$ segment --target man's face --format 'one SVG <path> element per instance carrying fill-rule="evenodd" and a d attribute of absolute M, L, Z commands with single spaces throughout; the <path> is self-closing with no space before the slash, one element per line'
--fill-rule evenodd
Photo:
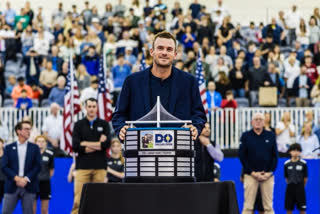
<path fill-rule="evenodd" d="M 264 119 L 262 115 L 257 115 L 252 119 L 252 123 L 251 121 L 253 129 L 262 129 L 264 126 Z"/>
<path fill-rule="evenodd" d="M 208 90 L 212 92 L 215 91 L 216 87 L 215 83 L 211 81 L 208 83 Z"/>
<path fill-rule="evenodd" d="M 291 158 L 292 157 L 296 158 L 300 156 L 301 152 L 297 150 L 294 150 L 290 151 Z"/>
<path fill-rule="evenodd" d="M 97 113 L 97 103 L 93 101 L 88 100 L 86 104 L 86 108 L 87 114 L 89 117 L 96 117 Z"/>
<path fill-rule="evenodd" d="M 307 70 L 306 66 L 302 66 L 301 69 L 301 74 L 303 75 L 307 74 Z"/>
<path fill-rule="evenodd" d="M 21 130 L 17 130 L 18 136 L 19 136 L 25 139 L 29 139 L 31 130 L 31 125 L 26 123 L 25 123 L 22 124 L 22 128 Z"/>
<path fill-rule="evenodd" d="M 157 38 L 154 44 L 154 48 L 150 49 L 150 53 L 153 58 L 154 62 L 157 66 L 166 68 L 171 66 L 177 54 L 176 52 L 174 40 L 165 38 Z"/>

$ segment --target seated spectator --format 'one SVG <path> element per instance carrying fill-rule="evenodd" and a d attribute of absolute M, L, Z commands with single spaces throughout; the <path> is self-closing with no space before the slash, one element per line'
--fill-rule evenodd
<path fill-rule="evenodd" d="M 34 45 L 33 47 L 36 51 L 37 49 L 37 53 L 42 56 L 47 56 L 50 48 L 50 43 L 49 38 L 46 38 L 45 35 L 44 31 L 43 26 L 39 26 L 38 28 L 38 32 L 35 37 L 34 41 Z"/>
<path fill-rule="evenodd" d="M 287 154 L 286 153 L 289 147 L 292 143 L 291 137 L 292 139 L 295 135 L 295 130 L 294 126 L 291 121 L 291 117 L 289 112 L 284 112 L 284 113 L 281 119 L 276 125 L 276 131 L 275 129 L 276 136 L 277 146 L 279 154 L 283 156 L 287 156 Z"/>
<path fill-rule="evenodd" d="M 226 72 L 219 72 L 218 75 L 218 81 L 216 83 L 216 90 L 220 93 L 222 97 L 225 97 L 226 93 L 226 91 L 231 90 L 232 88 L 231 83 L 230 85 L 230 81 L 228 77 L 225 73 Z"/>
<path fill-rule="evenodd" d="M 312 103 L 314 107 L 320 107 L 320 80 L 318 83 L 314 85 L 311 91 L 310 97 L 312 98 Z"/>
<path fill-rule="evenodd" d="M 213 72 L 211 74 L 211 78 L 215 80 L 215 81 L 219 81 L 218 80 L 219 75 L 217 75 L 221 72 L 223 72 L 227 75 L 229 75 L 229 69 L 227 65 L 226 65 L 223 57 L 218 57 L 218 59 L 217 64 L 213 67 L 214 68 L 210 70 Z"/>
<path fill-rule="evenodd" d="M 262 46 L 261 49 L 261 53 L 265 60 L 267 60 L 267 59 L 269 52 L 273 51 L 275 44 L 274 46 L 273 40 L 273 36 L 274 35 L 271 34 L 267 35 L 265 42 Z"/>
<path fill-rule="evenodd" d="M 12 100 L 13 98 L 15 102 L 14 105 L 16 105 L 17 100 L 20 96 L 21 98 L 21 93 L 23 89 L 26 90 L 27 94 L 27 98 L 28 97 L 30 98 L 32 95 L 32 88 L 28 85 L 25 84 L 25 81 L 23 77 L 20 77 L 16 80 L 18 80 L 18 85 L 14 86 L 14 87 L 11 94 Z"/>
<path fill-rule="evenodd" d="M 5 93 L 5 98 L 10 98 L 14 87 L 16 86 L 16 81 L 17 83 L 16 77 L 14 75 L 10 75 L 8 78 L 8 83 L 6 84 Z"/>
<path fill-rule="evenodd" d="M 216 85 L 214 81 L 209 81 L 208 84 L 207 89 L 208 89 L 206 93 L 207 97 L 207 101 L 209 112 L 217 109 L 221 107 L 222 97 L 220 93 L 215 91 L 216 89 Z"/>
<path fill-rule="evenodd" d="M 265 130 L 270 131 L 274 133 L 275 133 L 275 129 L 272 127 L 271 122 L 271 113 L 269 112 L 265 112 L 264 115 L 265 119 L 264 128 Z"/>
<path fill-rule="evenodd" d="M 210 65 L 211 68 L 215 67 L 216 64 L 218 60 L 218 54 L 217 56 L 215 48 L 214 46 L 210 46 L 209 52 L 205 57 L 205 62 Z"/>
<path fill-rule="evenodd" d="M 31 86 L 32 90 L 32 94 L 30 98 L 33 99 L 37 100 L 41 99 L 43 94 L 43 90 L 38 85 L 34 83 L 32 83 Z"/>
<path fill-rule="evenodd" d="M 234 30 L 234 26 L 230 23 L 230 16 L 225 16 L 227 17 L 224 17 L 222 24 L 218 30 L 218 39 L 220 39 L 224 45 L 228 48 L 232 46 L 232 44 L 231 42 Z"/>
<path fill-rule="evenodd" d="M 302 158 L 307 159 L 314 159 L 319 158 L 319 150 L 315 151 L 314 150 L 318 148 L 319 148 L 319 141 L 316 135 L 312 133 L 312 124 L 308 122 L 306 122 L 305 124 L 304 122 L 303 128 L 300 135 L 297 138 L 297 143 L 299 143 L 301 145 L 302 149 Z"/>
<path fill-rule="evenodd" d="M 192 50 L 193 44 L 196 40 L 196 38 L 195 34 L 192 33 L 192 30 L 190 25 L 187 25 L 185 29 L 185 34 L 183 34 L 182 39 L 182 43 L 184 46 L 185 52 L 189 52 L 187 51 Z"/>
<path fill-rule="evenodd" d="M 281 44 L 281 43 L 284 39 L 285 38 L 285 34 L 282 28 L 276 23 L 276 19 L 274 18 L 271 19 L 271 24 L 266 25 L 263 29 L 262 32 L 263 38 L 266 38 L 268 34 L 273 36 L 273 42 L 276 44 Z"/>
<path fill-rule="evenodd" d="M 78 85 L 78 90 L 79 88 L 80 94 L 82 92 L 84 88 L 86 88 L 90 86 L 90 77 L 87 72 L 86 69 L 86 68 L 83 64 L 79 64 L 77 69 L 76 74 L 75 74 Z"/>
<path fill-rule="evenodd" d="M 111 150 L 111 154 L 109 158 L 107 158 L 107 167 L 106 182 L 110 183 L 121 182 L 124 177 L 124 159 L 122 155 L 122 151 L 121 144 L 118 138 L 115 138 L 111 140 L 110 146 Z"/>
<path fill-rule="evenodd" d="M 21 95 L 17 100 L 16 108 L 20 110 L 29 110 L 32 106 L 32 101 L 31 99 L 27 97 L 27 91 L 24 89 L 21 90 Z"/>
<path fill-rule="evenodd" d="M 25 55 L 26 55 L 30 48 L 33 47 L 34 43 L 35 34 L 32 31 L 32 25 L 29 24 L 24 31 L 21 36 L 22 49 L 22 53 Z"/>
<path fill-rule="evenodd" d="M 231 108 L 236 109 L 237 107 L 237 102 L 234 98 L 233 96 L 233 92 L 231 90 L 227 90 L 229 91 L 226 91 L 226 98 L 222 100 L 221 107 L 222 108 Z"/>
<path fill-rule="evenodd" d="M 113 65 L 113 61 L 115 60 L 116 46 L 116 38 L 114 34 L 109 34 L 107 38 L 107 40 L 104 44 L 103 49 L 103 54 L 106 55 L 106 59 L 107 67 L 112 67 Z"/>
<path fill-rule="evenodd" d="M 125 79 L 131 72 L 131 67 L 127 64 L 126 63 L 124 59 L 124 55 L 120 54 L 117 58 L 117 64 L 113 66 L 111 70 L 113 78 L 114 83 L 114 87 L 115 91 L 120 91 L 122 86 Z"/>
<path fill-rule="evenodd" d="M 133 49 L 131 47 L 127 47 L 125 50 L 125 54 L 124 58 L 126 62 L 126 64 L 130 65 L 132 67 L 136 64 L 137 60 L 137 58 L 134 54 L 133 56 L 133 51 L 132 53 Z"/>
<path fill-rule="evenodd" d="M 305 65 L 301 65 L 300 68 L 300 74 L 294 81 L 293 88 L 296 93 L 296 106 L 299 107 L 309 107 L 310 105 L 309 94 L 310 96 L 310 91 L 312 87 L 312 83 L 311 79 L 307 76 L 307 68 Z"/>
<path fill-rule="evenodd" d="M 94 46 L 89 46 L 91 47 L 88 47 L 87 51 L 83 52 L 84 55 L 82 56 L 81 63 L 85 65 L 87 72 L 91 75 L 97 75 L 99 70 L 99 57 L 97 54 Z"/>
<path fill-rule="evenodd" d="M 57 79 L 57 86 L 53 88 L 52 89 L 50 92 L 48 99 L 49 99 L 50 104 L 55 103 L 59 104 L 61 108 L 62 107 L 64 106 L 64 98 L 66 91 L 65 87 L 66 81 L 66 80 L 63 76 L 59 76 Z"/>
<path fill-rule="evenodd" d="M 223 58 L 226 65 L 227 65 L 229 69 L 232 69 L 233 65 L 233 62 L 231 57 L 227 55 L 227 50 L 226 45 L 225 47 L 224 45 L 220 47 L 219 54 L 218 56 Z"/>
<path fill-rule="evenodd" d="M 132 40 L 130 37 L 130 35 L 128 31 L 123 31 L 122 35 L 122 39 L 117 42 L 116 43 L 117 48 L 116 53 L 117 55 L 122 53 L 123 54 L 124 54 L 125 48 L 130 47 L 133 49 L 137 48 L 138 46 L 138 45 L 137 41 Z"/>
<path fill-rule="evenodd" d="M 91 77 L 91 82 L 90 86 L 84 89 L 81 94 L 80 98 L 81 104 L 83 104 L 84 107 L 86 105 L 84 105 L 86 100 L 90 98 L 94 98 L 97 99 L 98 95 L 98 87 L 99 83 L 98 79 L 94 76 L 95 77 Z"/>
<path fill-rule="evenodd" d="M 312 83 L 312 84 L 316 84 L 315 83 L 319 76 L 316 65 L 312 63 L 312 56 L 308 56 L 310 55 L 306 56 L 304 60 L 305 60 L 305 65 L 307 69 L 307 76 L 311 79 Z"/>
<path fill-rule="evenodd" d="M 52 88 L 56 85 L 57 81 L 58 73 L 52 69 L 52 63 L 51 61 L 47 61 L 46 65 L 46 69 L 42 71 L 41 71 L 39 79 L 39 81 L 42 87 L 44 93 L 43 94 L 43 98 L 48 98 L 49 95 Z"/>
<path fill-rule="evenodd" d="M 255 26 L 255 24 L 252 20 L 249 25 L 249 27 L 246 31 L 242 33 L 243 36 L 247 42 L 247 43 L 251 42 L 258 43 L 257 36 L 258 31 L 257 30 Z"/>
<path fill-rule="evenodd" d="M 235 67 L 230 71 L 229 76 L 232 87 L 233 92 L 235 97 L 245 97 L 245 82 L 247 81 L 248 77 L 247 71 L 243 68 L 243 61 L 241 58 L 237 58 L 235 62 Z"/>
<path fill-rule="evenodd" d="M 304 118 L 305 116 L 305 122 L 307 122 L 311 124 L 312 132 L 313 134 L 318 128 L 318 127 L 315 123 L 314 118 L 314 114 L 313 110 L 310 110 L 306 112 Z M 299 133 L 300 131 L 301 133 L 301 131 L 303 127 L 300 127 Z"/>

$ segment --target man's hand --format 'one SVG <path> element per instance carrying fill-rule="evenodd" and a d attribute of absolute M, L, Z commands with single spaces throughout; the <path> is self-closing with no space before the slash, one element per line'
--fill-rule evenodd
<path fill-rule="evenodd" d="M 16 175 L 14 179 L 15 181 L 17 186 L 23 188 L 27 185 L 27 180 L 24 178 L 17 176 Z"/>
<path fill-rule="evenodd" d="M 192 125 L 188 125 L 183 127 L 188 128 L 189 128 L 191 132 L 192 136 L 192 139 L 195 140 L 196 140 L 198 135 L 198 131 L 196 127 Z"/>
<path fill-rule="evenodd" d="M 99 142 L 104 142 L 108 139 L 107 138 L 103 133 L 100 137 Z"/>
<path fill-rule="evenodd" d="M 261 173 L 261 178 L 262 180 L 260 181 L 265 181 L 269 179 L 272 175 L 272 173 L 268 172 L 261 172 L 260 175 Z"/>
<path fill-rule="evenodd" d="M 129 127 L 130 126 L 126 125 L 122 127 L 120 131 L 119 136 L 120 140 L 123 140 L 121 141 L 125 140 L 126 132 Z"/>

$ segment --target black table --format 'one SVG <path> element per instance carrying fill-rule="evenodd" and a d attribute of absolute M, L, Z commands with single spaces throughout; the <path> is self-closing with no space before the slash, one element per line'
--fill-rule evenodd
<path fill-rule="evenodd" d="M 101 214 L 105 213 L 128 214 L 215 214 L 239 214 L 239 210 L 236 197 L 235 186 L 233 182 L 227 181 L 226 182 L 212 183 L 147 183 L 143 184 L 139 183 L 121 183 L 117 184 L 89 183 L 84 185 L 81 198 L 79 214 Z"/>

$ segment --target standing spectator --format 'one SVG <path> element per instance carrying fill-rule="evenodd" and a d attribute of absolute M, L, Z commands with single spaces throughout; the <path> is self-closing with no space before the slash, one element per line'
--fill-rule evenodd
<path fill-rule="evenodd" d="M 38 32 L 35 37 L 34 40 L 34 48 L 40 56 L 45 57 L 43 56 L 47 56 L 50 48 L 50 43 L 49 39 L 45 37 L 45 34 L 43 26 L 39 26 L 38 28 Z"/>
<path fill-rule="evenodd" d="M 311 16 L 309 23 L 309 48 L 312 53 L 314 53 L 315 45 L 317 43 L 320 41 L 320 29 L 317 22 L 316 18 L 313 16 Z"/>
<path fill-rule="evenodd" d="M 192 50 L 193 44 L 196 40 L 196 38 L 195 34 L 193 34 L 191 30 L 192 30 L 190 25 L 187 25 L 185 28 L 185 33 L 182 37 L 182 43 L 184 46 L 185 52 L 189 52 L 187 51 Z"/>
<path fill-rule="evenodd" d="M 263 85 L 266 87 L 276 87 L 278 91 L 277 92 L 277 96 L 278 94 L 281 99 L 284 95 L 285 89 L 283 86 L 283 83 L 280 78 L 280 76 L 277 69 L 276 68 L 276 64 L 273 62 L 269 63 L 268 64 L 268 71 L 266 74 L 264 78 Z"/>
<path fill-rule="evenodd" d="M 199 4 L 198 0 L 194 0 L 193 3 L 190 4 L 189 9 L 191 13 L 193 19 L 196 19 L 197 18 L 199 13 L 201 9 L 201 5 Z"/>
<path fill-rule="evenodd" d="M 307 123 L 304 123 L 301 133 L 297 138 L 297 144 L 298 142 L 301 146 L 302 148 L 302 158 L 307 159 L 315 159 L 319 158 L 319 149 L 318 151 L 314 151 L 319 148 L 319 141 L 316 135 L 312 133 L 312 124 L 309 122 L 305 122 Z"/>
<path fill-rule="evenodd" d="M 266 213 L 274 214 L 273 205 L 273 198 L 274 178 L 273 173 L 276 169 L 278 160 L 277 153 L 276 139 L 274 133 L 264 130 L 264 115 L 260 113 L 255 113 L 251 123 L 253 128 L 249 131 L 243 133 L 240 140 L 241 142 L 239 150 L 239 155 L 244 171 L 244 207 L 242 213 L 245 214 L 251 214 L 253 210 L 258 187 L 260 187 L 265 214 Z"/>
<path fill-rule="evenodd" d="M 118 3 L 115 5 L 114 10 L 115 15 L 119 17 L 124 17 L 124 15 L 126 11 L 126 7 L 122 2 L 122 0 L 118 0 Z"/>
<path fill-rule="evenodd" d="M 248 44 L 250 42 L 258 43 L 257 36 L 258 31 L 257 30 L 255 26 L 255 24 L 252 20 L 249 25 L 249 28 L 242 34 Z"/>
<path fill-rule="evenodd" d="M 118 138 L 113 138 L 111 141 L 110 146 L 111 150 L 111 154 L 107 161 L 107 173 L 106 182 L 110 183 L 121 182 L 124 177 L 124 159 L 122 155 L 122 151 L 121 144 Z"/>
<path fill-rule="evenodd" d="M 283 30 L 277 23 L 275 18 L 272 18 L 271 20 L 271 24 L 266 25 L 262 30 L 263 38 L 265 38 L 269 35 L 272 35 L 273 38 L 273 42 L 280 45 L 281 43 L 284 39 L 285 34 Z"/>
<path fill-rule="evenodd" d="M 21 36 L 22 50 L 22 52 L 25 56 L 32 46 L 33 48 L 35 35 L 32 31 L 32 25 L 28 25 L 24 31 Z"/>
<path fill-rule="evenodd" d="M 44 214 L 48 214 L 49 206 L 49 201 L 51 198 L 51 184 L 50 180 L 53 175 L 54 171 L 54 159 L 53 152 L 47 149 L 47 144 L 45 136 L 39 136 L 35 137 L 35 144 L 39 145 L 41 156 L 41 170 L 38 176 L 39 184 L 39 192 L 38 192 L 33 205 L 33 213 L 36 213 L 37 205 L 37 201 L 38 197 L 40 198 L 41 202 L 41 213 Z"/>
<path fill-rule="evenodd" d="M 87 72 L 91 75 L 97 75 L 99 70 L 99 57 L 94 46 L 89 46 L 87 51 L 85 51 L 83 57 L 82 55 L 81 63 L 85 65 Z"/>
<path fill-rule="evenodd" d="M 308 178 L 308 172 L 307 165 L 306 161 L 300 158 L 301 153 L 302 149 L 300 144 L 295 143 L 291 145 L 288 151 L 291 157 L 290 160 L 287 160 L 284 165 L 284 176 L 287 184 L 285 198 L 285 209 L 287 210 L 287 214 L 292 214 L 295 204 L 297 207 L 299 211 L 300 209 L 300 214 L 305 214 L 306 208 L 307 208 L 306 203 L 306 199 L 305 186 L 307 182 Z"/>
<path fill-rule="evenodd" d="M 215 169 L 214 165 L 215 161 L 213 160 L 216 160 L 221 162 L 223 160 L 224 156 L 224 155 L 220 149 L 219 145 L 214 142 L 216 141 L 211 141 L 210 138 L 211 131 L 209 123 L 206 123 L 204 128 L 199 136 L 198 143 L 195 144 L 196 157 L 195 162 L 195 168 L 196 170 L 195 175 L 197 179 L 197 182 L 210 182 L 214 181 L 215 177 L 219 177 L 217 173 L 219 172 L 214 173 L 214 169 Z"/>
<path fill-rule="evenodd" d="M 241 58 L 237 58 L 235 62 L 235 67 L 231 70 L 229 74 L 229 78 L 231 83 L 234 96 L 235 97 L 245 97 L 245 83 L 247 80 L 248 76 L 247 72 L 243 67 L 243 61 Z"/>
<path fill-rule="evenodd" d="M 15 27 L 16 31 L 18 29 L 17 26 L 18 28 L 18 23 L 21 23 L 22 27 L 22 31 L 23 30 L 27 27 L 28 24 L 29 26 L 30 17 L 25 13 L 25 9 L 23 8 L 21 8 L 20 13 L 20 15 L 16 15 L 15 20 Z"/>
<path fill-rule="evenodd" d="M 295 56 L 291 55 L 288 59 L 288 63 L 284 63 L 284 78 L 286 83 L 286 87 L 287 91 L 286 90 L 287 100 L 287 104 L 290 104 L 290 99 L 294 97 L 296 92 L 295 92 L 293 88 L 294 80 L 298 77 L 300 73 L 300 69 L 298 61 Z"/>
<path fill-rule="evenodd" d="M 85 118 L 76 122 L 74 127 L 72 139 L 73 150 L 79 154 L 76 158 L 76 172 L 74 190 L 74 202 L 71 214 L 79 213 L 78 212 L 80 202 L 80 198 L 83 184 L 90 182 L 104 182 L 106 176 L 106 172 L 105 168 L 106 164 L 105 161 L 106 149 L 110 143 L 110 128 L 107 122 L 98 118 L 97 117 L 97 100 L 92 98 L 85 101 L 85 106 L 87 114 Z"/>
<path fill-rule="evenodd" d="M 210 65 L 210 69 L 213 70 L 211 69 L 215 67 L 218 60 L 218 56 L 219 57 L 216 53 L 215 47 L 214 46 L 210 46 L 209 52 L 206 56 L 205 58 L 205 62 Z"/>
<path fill-rule="evenodd" d="M 7 7 L 3 14 L 5 19 L 6 24 L 7 24 L 11 27 L 13 27 L 15 22 L 16 11 L 12 8 L 11 7 L 10 1 L 7 1 L 6 3 L 6 7 Z"/>
<path fill-rule="evenodd" d="M 30 98 L 32 95 L 32 88 L 28 85 L 27 85 L 23 82 L 25 81 L 23 77 L 20 77 L 16 80 L 18 80 L 18 85 L 14 86 L 14 87 L 11 94 L 12 99 L 14 99 L 16 105 L 16 103 L 18 98 L 22 96 L 21 95 L 23 89 L 26 90 L 27 94 L 27 98 L 28 97 Z"/>
<path fill-rule="evenodd" d="M 207 97 L 208 109 L 211 111 L 215 110 L 221 107 L 222 97 L 220 93 L 215 91 L 216 89 L 216 85 L 214 81 L 209 81 L 208 84 L 207 89 L 208 89 L 206 93 Z"/>
<path fill-rule="evenodd" d="M 17 100 L 16 108 L 20 110 L 29 110 L 32 106 L 32 101 L 31 99 L 27 97 L 27 91 L 24 89 L 21 90 L 21 95 Z"/>
<path fill-rule="evenodd" d="M 66 90 L 65 89 L 65 85 L 66 81 L 65 77 L 61 76 L 60 75 L 57 79 L 57 86 L 53 88 L 52 89 L 50 92 L 48 99 L 49 99 L 50 104 L 55 103 L 59 104 L 61 108 L 62 107 L 64 106 L 64 98 Z"/>
<path fill-rule="evenodd" d="M 119 93 L 121 89 L 125 79 L 131 72 L 131 67 L 127 64 L 125 63 L 123 54 L 119 54 L 119 55 L 117 58 L 117 64 L 112 67 L 111 71 L 113 78 L 115 92 L 116 90 L 118 94 Z"/>
<path fill-rule="evenodd" d="M 60 153 L 59 146 L 59 141 L 62 134 L 62 128 L 63 130 L 62 123 L 62 117 L 59 113 L 60 107 L 57 103 L 52 103 L 50 106 L 50 115 L 44 119 L 44 122 L 42 128 L 43 135 L 45 136 L 49 144 L 50 145 L 48 146 L 53 148 L 54 156 L 64 156 Z"/>
<path fill-rule="evenodd" d="M 284 113 L 280 121 L 276 124 L 276 128 L 275 132 L 277 137 L 276 138 L 277 142 L 277 146 L 279 154 L 280 155 L 285 157 L 288 150 L 288 149 L 292 142 L 291 137 L 292 139 L 295 135 L 295 130 L 294 126 L 291 122 L 291 117 L 289 112 L 284 112 Z"/>
<path fill-rule="evenodd" d="M 286 22 L 288 29 L 288 33 L 289 41 L 288 45 L 292 45 L 293 43 L 296 39 L 296 30 L 299 26 L 300 21 L 301 17 L 300 13 L 298 12 L 297 7 L 298 6 L 294 5 L 292 6 L 292 10 L 287 13 L 285 17 Z"/>
<path fill-rule="evenodd" d="M 231 41 L 232 41 L 232 37 L 234 32 L 234 27 L 230 22 L 230 17 L 228 16 L 223 19 L 223 22 L 218 31 L 217 36 L 218 34 L 218 39 L 220 39 L 223 44 L 224 45 L 228 48 L 230 48 L 232 44 Z"/>
<path fill-rule="evenodd" d="M 56 46 L 54 44 L 51 48 L 51 54 L 48 55 L 47 60 L 52 62 L 52 69 L 58 72 L 61 72 L 62 69 L 63 59 L 57 55 L 59 55 L 59 48 Z"/>
<path fill-rule="evenodd" d="M 43 92 L 44 92 L 43 97 L 44 98 L 48 98 L 49 94 L 52 89 L 56 84 L 57 82 L 58 72 L 53 70 L 52 67 L 52 63 L 51 61 L 47 61 L 46 65 L 46 69 L 40 72 L 40 74 L 39 81 L 42 86 Z"/>
<path fill-rule="evenodd" d="M 25 59 L 26 67 L 27 65 L 26 72 L 26 80 L 28 84 L 30 84 L 34 83 L 38 85 L 39 85 L 40 65 L 41 63 L 41 58 L 34 48 L 30 48 L 26 54 Z"/>
<path fill-rule="evenodd" d="M 1 204 L 4 194 L 4 190 L 5 178 L 6 178 L 3 172 L 2 171 L 1 169 L 0 171 L 0 202 Z M 5 143 L 3 139 L 1 137 L 0 139 L 0 166 L 2 166 L 4 151 L 4 145 Z"/>
<path fill-rule="evenodd" d="M 296 28 L 296 35 L 297 39 L 296 40 L 301 43 L 303 50 L 306 50 L 309 46 L 309 31 L 303 18 L 302 20 L 301 18 L 300 23 L 298 28 Z"/>
<path fill-rule="evenodd" d="M 27 141 L 30 135 L 31 125 L 28 121 L 23 121 L 18 123 L 15 127 L 15 131 L 18 137 L 17 141 L 6 146 L 4 150 L 4 154 L 2 160 L 2 171 L 6 176 L 5 187 L 5 191 L 2 210 L 2 214 L 11 214 L 14 210 L 19 199 L 21 199 L 22 203 L 22 207 L 23 213 L 28 214 L 33 214 L 33 204 L 35 196 L 38 191 L 38 175 L 41 169 L 41 158 L 40 151 L 38 146 Z"/>
<path fill-rule="evenodd" d="M 228 67 L 230 69 L 232 69 L 233 66 L 233 62 L 231 57 L 227 55 L 227 47 L 223 45 L 220 47 L 219 56 L 220 57 L 222 57 L 224 59 L 225 63 Z"/>
<path fill-rule="evenodd" d="M 66 16 L 66 14 L 63 9 L 63 3 L 61 2 L 59 2 L 58 7 L 58 9 L 54 10 L 54 12 L 52 14 L 52 23 L 53 25 L 58 24 L 61 26 L 63 25 L 63 22 Z"/>
<path fill-rule="evenodd" d="M 319 76 L 316 65 L 312 63 L 312 56 L 308 56 L 310 55 L 306 56 L 304 60 L 305 60 L 305 65 L 307 69 L 307 75 L 310 79 L 312 83 L 312 84 L 316 84 L 315 83 L 317 80 Z"/>
<path fill-rule="evenodd" d="M 309 107 L 310 105 L 309 94 L 310 96 L 310 91 L 312 87 L 312 82 L 308 76 L 307 75 L 307 68 L 305 65 L 301 65 L 300 68 L 300 74 L 294 81 L 293 88 L 296 93 L 296 106 L 299 107 Z"/>

